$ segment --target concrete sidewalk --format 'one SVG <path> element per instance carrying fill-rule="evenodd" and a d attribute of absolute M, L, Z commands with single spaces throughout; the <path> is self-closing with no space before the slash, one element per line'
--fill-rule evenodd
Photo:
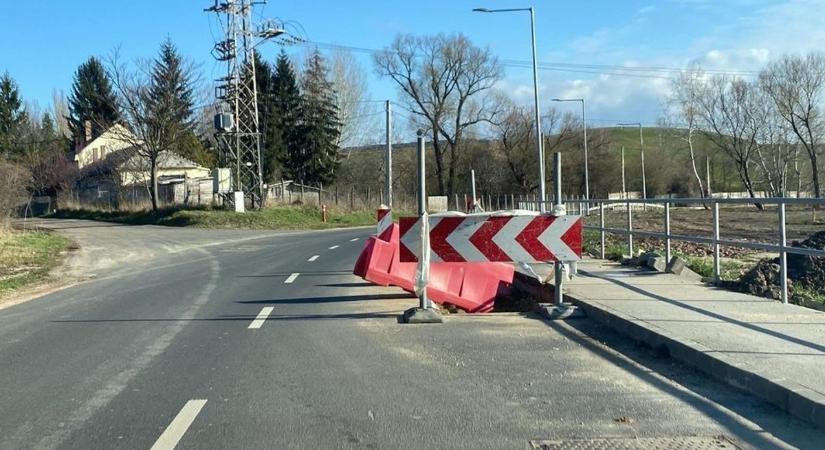
<path fill-rule="evenodd" d="M 615 263 L 598 260 L 587 260 L 579 263 L 579 276 L 565 284 L 565 294 L 585 311 L 589 317 L 654 348 L 665 350 L 675 359 L 692 366 L 714 377 L 758 396 L 798 417 L 825 429 L 825 313 L 793 305 L 786 305 L 766 299 L 719 289 L 696 282 L 686 281 L 675 275 L 623 267 Z"/>

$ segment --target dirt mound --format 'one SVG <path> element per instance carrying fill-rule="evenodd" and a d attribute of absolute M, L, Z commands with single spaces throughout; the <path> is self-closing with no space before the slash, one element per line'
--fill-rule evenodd
<path fill-rule="evenodd" d="M 744 274 L 738 284 L 738 290 L 757 296 L 775 299 L 781 299 L 780 278 L 780 271 L 779 258 L 760 260 L 754 268 Z M 789 294 L 792 290 L 792 282 L 789 278 Z"/>
<path fill-rule="evenodd" d="M 825 257 L 817 257 L 793 254 L 788 254 L 788 273 L 789 277 L 797 282 L 802 286 L 820 292 L 825 292 Z M 825 250 L 825 230 L 816 233 L 801 242 L 793 242 L 792 246 L 797 247 L 821 250 Z"/>
<path fill-rule="evenodd" d="M 793 254 L 787 254 L 789 296 L 793 291 L 793 285 L 801 286 L 819 293 L 825 293 L 825 257 L 816 257 Z M 781 297 L 780 285 L 781 284 L 779 258 L 762 260 L 752 269 L 743 276 L 739 283 L 739 290 L 751 294 L 769 298 L 777 299 Z M 825 231 L 821 231 L 812 235 L 802 242 L 793 242 L 792 246 L 796 247 L 825 250 Z"/>

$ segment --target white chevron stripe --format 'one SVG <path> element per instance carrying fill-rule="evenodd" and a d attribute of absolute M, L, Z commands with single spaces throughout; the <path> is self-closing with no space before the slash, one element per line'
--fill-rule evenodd
<path fill-rule="evenodd" d="M 478 229 L 486 223 L 487 217 L 468 217 L 448 236 L 447 241 L 466 261 L 488 261 L 487 257 L 478 250 L 469 240 Z"/>
<path fill-rule="evenodd" d="M 561 238 L 576 222 L 580 216 L 559 216 L 553 222 L 538 238 L 541 243 L 554 254 L 557 260 L 564 262 L 577 261 L 581 259 L 568 245 L 563 242 Z"/>
<path fill-rule="evenodd" d="M 493 238 L 493 242 L 501 248 L 508 256 L 513 261 L 533 261 L 534 259 L 515 239 L 536 216 L 513 216 L 507 223 Z"/>
<path fill-rule="evenodd" d="M 393 222 L 391 210 L 387 214 L 386 213 L 377 224 L 377 235 L 379 236 L 388 228 L 392 226 Z"/>
<path fill-rule="evenodd" d="M 400 242 L 406 247 L 418 258 L 420 259 L 420 249 L 421 221 L 419 218 L 412 227 L 402 236 L 400 236 Z"/>

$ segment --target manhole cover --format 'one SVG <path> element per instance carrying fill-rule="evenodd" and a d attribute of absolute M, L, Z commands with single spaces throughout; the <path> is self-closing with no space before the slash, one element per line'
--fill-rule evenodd
<path fill-rule="evenodd" d="M 529 441 L 533 449 L 540 450 L 721 450 L 742 450 L 725 437 L 665 437 L 631 438 L 601 438 L 557 440 L 539 440 Z"/>

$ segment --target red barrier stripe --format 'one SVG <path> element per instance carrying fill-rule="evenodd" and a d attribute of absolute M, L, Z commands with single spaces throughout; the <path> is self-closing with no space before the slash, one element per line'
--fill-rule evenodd
<path fill-rule="evenodd" d="M 538 261 L 551 261 L 556 258 L 551 251 L 544 246 L 537 238 L 552 224 L 555 219 L 553 216 L 537 216 L 515 238 L 515 241 L 521 245 L 526 251 Z"/>
<path fill-rule="evenodd" d="M 507 262 L 511 261 L 507 254 L 493 241 L 493 237 L 505 226 L 512 216 L 505 216 L 501 217 L 489 217 L 482 226 L 470 237 L 469 241 L 483 254 L 487 257 L 489 261 Z"/>
<path fill-rule="evenodd" d="M 451 244 L 446 241 L 447 237 L 464 221 L 464 217 L 443 217 L 435 227 L 430 232 L 430 247 L 433 252 L 445 262 L 466 262 L 462 256 Z"/>

